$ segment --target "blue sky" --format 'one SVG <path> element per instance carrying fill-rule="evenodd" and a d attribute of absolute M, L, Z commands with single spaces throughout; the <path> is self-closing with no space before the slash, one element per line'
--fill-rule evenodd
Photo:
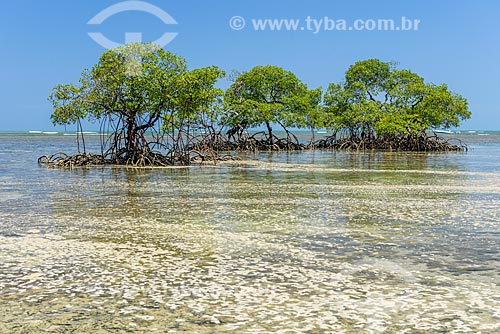
<path fill-rule="evenodd" d="M 116 0 L 16 0 L 2 1 L 0 13 L 0 41 L 2 49 L 0 56 L 0 115 L 0 131 L 53 130 L 49 118 L 52 110 L 47 98 L 53 86 L 59 83 L 76 82 L 82 69 L 91 67 L 105 50 L 88 36 L 88 32 L 100 32 L 112 41 L 123 42 L 125 32 L 142 32 L 144 41 L 154 41 L 166 32 L 177 32 L 177 37 L 164 48 L 186 58 L 191 68 L 213 65 L 217 65 L 227 71 L 235 70 L 244 71 L 258 65 L 274 64 L 292 71 L 311 88 L 321 86 L 325 89 L 329 82 L 340 82 L 347 67 L 360 59 L 379 58 L 385 61 L 397 61 L 400 68 L 410 69 L 436 84 L 447 83 L 450 89 L 468 98 L 473 118 L 463 124 L 462 129 L 500 130 L 500 106 L 497 100 L 500 75 L 500 2 L 492 0 L 480 1 L 414 1 L 322 1 L 264 0 L 240 1 L 148 0 L 147 2 L 162 9 L 177 21 L 178 25 L 165 25 L 159 18 L 145 12 L 131 11 L 114 15 L 98 26 L 91 26 L 86 23 L 103 9 L 122 1 Z M 394 19 L 397 25 L 402 17 L 420 20 L 419 30 L 415 31 L 322 31 L 315 33 L 306 29 L 294 31 L 255 31 L 251 19 L 300 19 L 302 28 L 308 16 L 317 20 L 326 18 L 345 21 L 352 26 L 355 19 Z M 246 21 L 246 27 L 239 31 L 230 29 L 229 20 L 234 16 L 242 16 Z"/>

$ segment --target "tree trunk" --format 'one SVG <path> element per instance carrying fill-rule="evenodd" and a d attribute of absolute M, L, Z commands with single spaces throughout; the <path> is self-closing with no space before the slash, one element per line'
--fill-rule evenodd
<path fill-rule="evenodd" d="M 132 117 L 128 120 L 127 125 L 127 135 L 126 133 L 127 141 L 127 150 L 130 152 L 135 152 L 136 150 L 136 142 L 135 144 L 136 139 L 135 126 L 135 119 Z"/>
<path fill-rule="evenodd" d="M 269 145 L 274 145 L 273 135 L 272 130 L 272 128 L 269 122 L 266 122 L 267 129 L 268 131 L 269 141 Z"/>

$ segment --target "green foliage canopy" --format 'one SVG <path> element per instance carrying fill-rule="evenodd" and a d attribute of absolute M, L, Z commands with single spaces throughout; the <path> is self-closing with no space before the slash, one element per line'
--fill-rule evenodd
<path fill-rule="evenodd" d="M 426 84 L 423 78 L 408 70 L 398 70 L 394 63 L 385 63 L 377 59 L 370 59 L 356 63 L 347 70 L 344 83 L 339 84 L 331 83 L 324 96 L 325 113 L 325 125 L 332 129 L 347 129 L 354 134 L 364 133 L 372 136 L 401 134 L 424 131 L 431 128 L 458 126 L 461 120 L 467 119 L 471 116 L 466 99 L 459 95 L 449 91 L 446 85 L 437 86 L 432 84 Z"/>
<path fill-rule="evenodd" d="M 216 67 L 212 67 L 188 71 L 185 60 L 152 44 L 134 43 L 105 52 L 95 66 L 90 71 L 84 70 L 78 85 L 57 85 L 49 98 L 55 108 L 51 117 L 53 124 L 73 124 L 84 118 L 101 121 L 107 121 L 114 124 L 114 130 L 118 132 L 123 131 L 127 150 L 136 151 L 145 147 L 144 133 L 153 128 L 169 128 L 172 124 L 177 131 L 182 127 L 198 121 L 205 115 L 212 111 L 211 107 L 222 95 L 222 91 L 214 87 L 218 79 L 224 76 L 224 72 Z"/>
<path fill-rule="evenodd" d="M 321 95 L 321 90 L 309 91 L 306 85 L 299 80 L 293 73 L 276 66 L 266 65 L 268 66 L 258 66 L 238 76 L 226 92 L 225 99 L 225 112 L 224 122 L 231 126 L 255 127 L 265 124 L 268 130 L 269 140 L 272 144 L 273 137 L 271 123 L 278 123 L 284 128 L 295 126 L 302 127 L 307 124 L 312 111 L 316 109 Z"/>

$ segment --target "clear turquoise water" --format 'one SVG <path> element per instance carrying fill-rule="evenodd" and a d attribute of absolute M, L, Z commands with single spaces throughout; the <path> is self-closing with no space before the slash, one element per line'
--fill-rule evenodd
<path fill-rule="evenodd" d="M 500 136 L 493 134 L 487 136 L 463 135 L 472 148 L 468 153 L 436 154 L 311 152 L 251 155 L 237 164 L 165 169 L 90 168 L 69 171 L 41 168 L 35 162 L 41 154 L 60 151 L 74 152 L 74 136 L 0 135 L 0 333 L 378 333 L 469 332 L 496 333 L 500 331 Z M 90 147 L 97 147 L 97 137 L 89 137 Z"/>

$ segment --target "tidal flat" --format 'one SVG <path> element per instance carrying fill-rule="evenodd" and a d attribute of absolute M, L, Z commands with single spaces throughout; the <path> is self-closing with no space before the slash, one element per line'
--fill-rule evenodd
<path fill-rule="evenodd" d="M 468 153 L 413 153 L 377 152 L 355 153 L 323 151 L 247 155 L 243 160 L 227 164 L 166 169 L 85 168 L 72 170 L 47 169 L 36 165 L 36 156 L 74 147 L 70 137 L 0 135 L 0 333 L 441 333 L 500 333 L 500 135 L 487 137 L 467 136 L 472 148 Z"/>

